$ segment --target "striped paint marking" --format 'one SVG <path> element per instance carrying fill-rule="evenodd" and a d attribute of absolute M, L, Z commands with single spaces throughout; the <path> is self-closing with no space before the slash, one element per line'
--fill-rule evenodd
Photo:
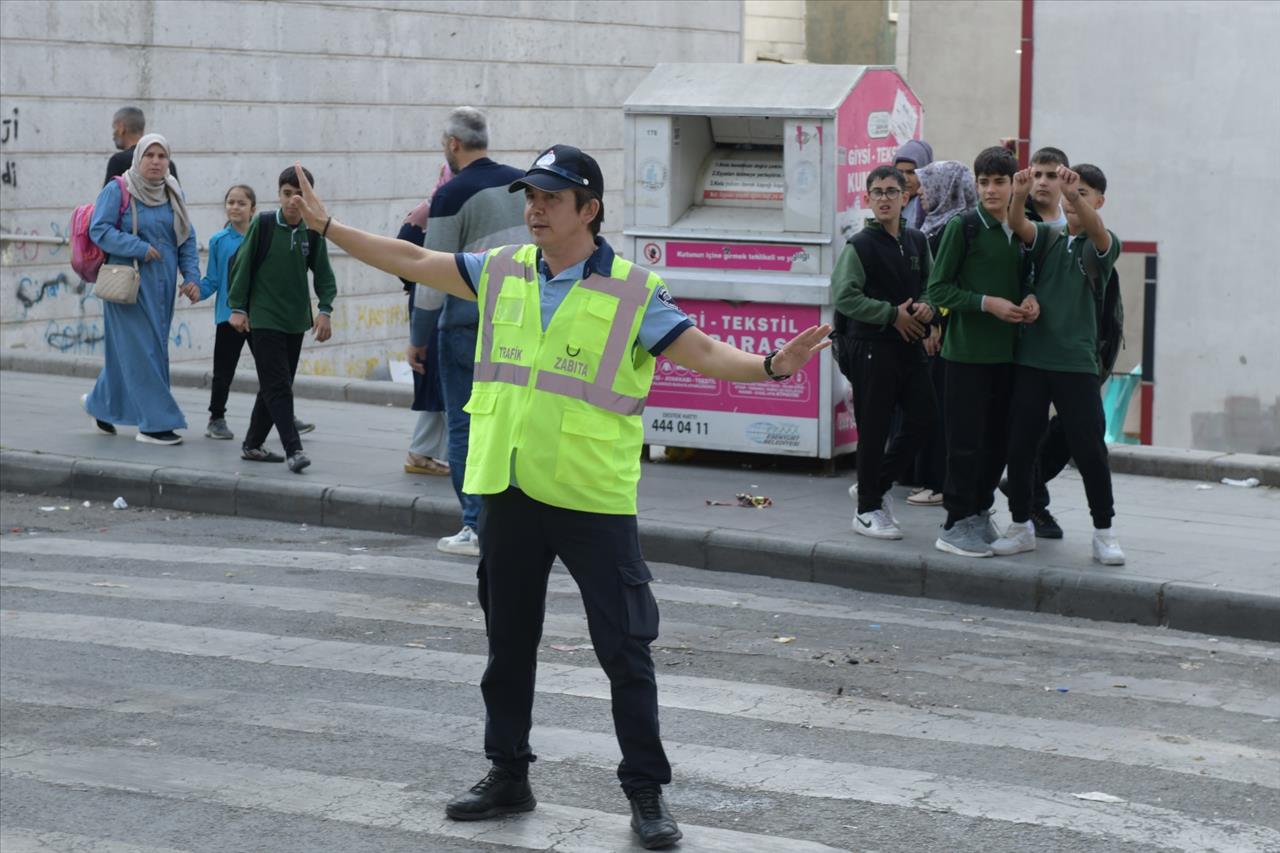
<path fill-rule="evenodd" d="M 444 818 L 443 805 L 450 795 L 446 792 L 410 790 L 412 783 L 328 775 L 309 771 L 191 757 L 147 754 L 112 748 L 52 748 L 24 743 L 6 743 L 2 774 L 63 786 L 88 786 L 173 800 L 195 800 L 235 808 L 280 813 L 390 830 L 561 853 L 597 853 L 634 849 L 628 816 L 541 801 L 534 812 L 495 821 L 457 822 Z M 838 849 L 813 842 L 686 824 L 681 849 L 687 853 L 837 853 Z"/>
<path fill-rule="evenodd" d="M 716 785 L 732 778 L 735 789 L 858 802 L 954 814 L 981 819 L 1066 830 L 1193 853 L 1280 850 L 1280 832 L 1236 821 L 1196 818 L 1173 810 L 1132 802 L 1118 804 L 1083 801 L 1067 793 L 908 770 L 763 753 L 667 741 L 676 777 Z M 203 722 L 257 726 L 293 732 L 390 737 L 445 748 L 482 741 L 483 720 L 404 708 L 293 697 L 282 699 L 238 691 L 196 690 L 176 685 L 121 686 L 103 682 L 51 681 L 42 673 L 11 674 L 2 695 L 7 702 L 125 714 L 158 714 Z M 617 766 L 618 752 L 613 735 L 554 727 L 536 727 L 532 735 L 541 761 L 570 762 L 610 770 Z"/>
<path fill-rule="evenodd" d="M 660 582 L 651 586 L 657 600 L 693 605 L 726 606 L 747 610 L 954 632 L 1030 643 L 1096 649 L 1102 639 L 1112 650 L 1143 650 L 1152 647 L 1280 660 L 1280 645 L 1223 639 L 1209 644 L 1209 639 L 1146 631 L 1142 636 L 1125 636 L 1125 625 L 1104 628 L 1046 623 L 1029 628 L 1007 627 L 1026 624 L 993 616 L 980 623 L 965 623 L 954 617 L 924 608 L 904 607 L 900 610 L 880 610 Z M 475 586 L 475 571 L 472 564 L 443 560 L 428 560 L 390 556 L 290 550 L 250 549 L 84 540 L 49 537 L 25 538 L 5 537 L 0 540 L 0 553 L 72 556 L 95 560 L 117 560 L 179 563 L 218 566 L 233 565 L 383 575 Z M 548 588 L 551 593 L 577 595 L 577 590 L 570 576 L 553 572 Z"/>
<path fill-rule="evenodd" d="M 1280 788 L 1280 752 L 1225 742 L 1126 728 L 950 708 L 914 709 L 889 702 L 708 678 L 667 675 L 661 678 L 660 703 L 665 707 L 733 717 L 917 739 L 1023 750 L 1040 754 L 1108 762 Z M 94 616 L 0 610 L 0 636 L 95 645 L 286 666 L 342 671 L 476 686 L 486 661 L 483 656 L 410 648 L 371 645 Z M 610 701 L 608 680 L 596 668 L 541 662 L 537 691 Z"/>
<path fill-rule="evenodd" d="M 479 609 L 421 600 L 374 596 L 302 587 L 283 587 L 95 573 L 0 570 L 0 586 L 112 598 L 229 605 L 388 621 L 450 629 L 484 631 L 484 621 Z M 895 661 L 895 669 L 994 684 L 1024 687 L 1039 692 L 1044 684 L 1069 684 L 1072 693 L 1208 708 L 1265 717 L 1280 717 L 1280 695 L 1229 685 L 1209 685 L 1186 681 L 1132 677 L 1094 671 L 1047 670 L 1014 661 L 970 655 L 952 655 L 940 662 Z M 801 645 L 778 646 L 768 634 L 664 619 L 657 648 L 737 653 L 760 653 L 803 660 L 811 659 L 813 650 Z M 546 614 L 543 635 L 576 640 L 588 636 L 587 620 L 579 615 Z M 1124 683 L 1123 694 L 1116 689 L 1116 683 Z"/>
<path fill-rule="evenodd" d="M 5 853 L 188 853 L 186 851 L 168 847 L 141 846 L 133 843 L 125 843 L 75 834 L 51 831 L 42 831 L 21 827 L 8 826 L 0 830 L 0 849 Z"/>

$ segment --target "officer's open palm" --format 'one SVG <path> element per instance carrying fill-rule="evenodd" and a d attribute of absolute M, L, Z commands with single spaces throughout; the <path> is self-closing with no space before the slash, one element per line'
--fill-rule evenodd
<path fill-rule="evenodd" d="M 308 180 L 300 162 L 295 162 L 295 173 L 298 180 L 301 193 L 300 207 L 303 219 L 308 228 L 319 231 L 323 228 L 328 217 L 325 207 Z"/>
<path fill-rule="evenodd" d="M 828 336 L 833 328 L 828 323 L 808 328 L 786 343 L 774 358 L 771 366 L 774 373 L 781 375 L 792 375 L 800 371 L 815 354 L 827 348 L 832 343 Z"/>

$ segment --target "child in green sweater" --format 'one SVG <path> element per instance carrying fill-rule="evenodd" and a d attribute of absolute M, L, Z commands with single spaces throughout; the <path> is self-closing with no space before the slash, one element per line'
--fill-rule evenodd
<path fill-rule="evenodd" d="M 1040 312 L 1034 296 L 1022 294 L 1021 245 L 1006 221 L 1017 164 L 1012 154 L 1002 147 L 990 147 L 979 153 L 974 165 L 979 203 L 977 210 L 954 217 L 945 228 L 927 288 L 927 302 L 952 312 L 942 351 L 946 366 L 945 412 L 948 468 L 944 487 L 945 527 L 935 544 L 939 550 L 963 556 L 989 557 L 998 534 L 988 515 L 1005 462 L 1013 358 L 1018 324 L 1034 322 Z"/>
<path fill-rule="evenodd" d="M 292 388 L 305 332 L 310 329 L 319 343 L 330 339 L 332 305 L 336 295 L 336 284 L 323 236 L 303 226 L 300 206 L 301 192 L 295 167 L 288 167 L 279 175 L 280 210 L 262 214 L 253 221 L 232 263 L 228 301 L 232 313 L 229 321 L 236 330 L 249 334 L 260 387 L 242 447 L 242 457 L 248 461 L 287 462 L 289 469 L 297 474 L 310 465 L 295 425 Z M 262 446 L 274 423 L 286 454 L 282 457 Z M 307 272 L 313 273 L 314 291 L 318 301 L 317 313 L 313 316 Z M 315 184 L 310 172 L 304 169 L 307 179 Z"/>

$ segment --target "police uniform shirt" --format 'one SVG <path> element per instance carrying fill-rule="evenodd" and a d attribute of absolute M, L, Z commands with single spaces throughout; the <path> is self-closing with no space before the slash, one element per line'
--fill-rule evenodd
<path fill-rule="evenodd" d="M 537 263 L 542 325 L 545 332 L 553 315 L 576 282 L 598 271 L 607 275 L 612 268 L 615 252 L 603 238 L 595 237 L 596 249 L 588 259 L 565 269 L 553 278 L 539 251 Z M 646 308 L 638 336 L 640 344 L 656 358 L 685 330 L 695 324 L 677 306 L 664 285 L 656 288 Z M 455 259 L 461 276 L 473 292 L 477 292 L 477 284 L 488 253 L 456 253 Z"/>

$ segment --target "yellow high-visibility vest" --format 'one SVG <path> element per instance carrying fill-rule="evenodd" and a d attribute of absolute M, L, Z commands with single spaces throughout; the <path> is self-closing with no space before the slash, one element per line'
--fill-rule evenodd
<path fill-rule="evenodd" d="M 463 492 L 496 495 L 514 483 L 534 500 L 567 509 L 621 515 L 635 514 L 643 434 L 642 415 L 654 372 L 655 358 L 636 341 L 649 299 L 662 281 L 656 274 L 616 256 L 608 275 L 595 272 L 573 285 L 543 333 L 535 245 L 501 247 L 489 252 L 477 284 L 479 319 L 472 394 L 464 409 L 472 416 Z"/>

